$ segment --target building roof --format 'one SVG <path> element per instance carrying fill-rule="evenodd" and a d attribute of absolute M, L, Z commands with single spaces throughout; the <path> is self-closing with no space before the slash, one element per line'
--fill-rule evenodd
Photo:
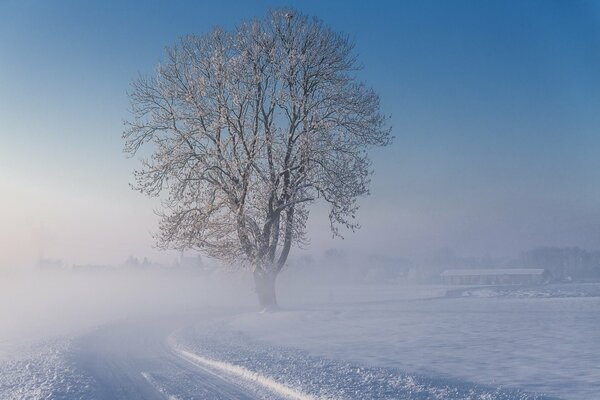
<path fill-rule="evenodd" d="M 488 276 L 511 275 L 542 275 L 545 271 L 544 269 L 530 268 L 509 268 L 507 269 L 454 269 L 446 270 L 441 273 L 441 276 Z"/>

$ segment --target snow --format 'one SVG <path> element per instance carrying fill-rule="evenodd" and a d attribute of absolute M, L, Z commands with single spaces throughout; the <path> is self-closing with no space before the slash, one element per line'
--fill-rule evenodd
<path fill-rule="evenodd" d="M 223 321 L 208 327 L 204 324 L 177 332 L 172 338 L 175 347 L 200 360 L 203 365 L 208 360 L 220 359 L 219 363 L 225 371 L 238 371 L 249 379 L 256 376 L 267 377 L 269 384 L 293 390 L 294 396 L 287 395 L 280 398 L 351 399 L 409 399 L 522 400 L 540 400 L 548 397 L 495 387 L 489 387 L 449 379 L 433 378 L 403 372 L 394 368 L 372 367 L 310 354 L 297 349 L 272 345 L 262 341 L 257 341 L 227 329 L 227 322 Z"/>
<path fill-rule="evenodd" d="M 38 343 L 25 348 L 16 348 L 12 354 L 4 354 L 0 361 L 0 399 L 7 400 L 67 399 L 72 400 L 90 398 L 90 379 L 76 370 L 68 358 L 68 341 L 56 341 Z"/>
<path fill-rule="evenodd" d="M 256 384 L 284 397 L 294 400 L 315 400 L 315 398 L 300 391 L 280 383 L 266 375 L 259 374 L 241 366 L 204 357 L 182 349 L 175 347 L 175 352 L 185 359 L 190 361 L 195 364 L 207 369 L 217 371 L 217 373 L 229 375 L 246 381 L 252 384 Z"/>
<path fill-rule="evenodd" d="M 117 386 L 109 390 L 98 385 L 132 385 L 132 392 L 148 390 L 170 400 L 190 398 L 329 399 L 450 399 L 521 400 L 555 398 L 576 400 L 593 399 L 600 391 L 600 284 L 558 284 L 539 286 L 454 287 L 394 284 L 314 284 L 283 274 L 278 285 L 281 312 L 260 313 L 251 308 L 256 300 L 243 279 L 230 288 L 187 276 L 169 282 L 162 274 L 146 282 L 138 296 L 125 295 L 126 281 L 121 292 L 113 290 L 112 305 L 100 307 L 92 297 L 85 308 L 75 308 L 69 301 L 51 302 L 52 296 L 43 296 L 43 304 L 31 302 L 21 315 L 5 303 L 4 320 L 21 316 L 21 323 L 2 327 L 0 339 L 0 399 L 95 399 L 99 393 L 118 393 Z M 94 283 L 101 284 L 100 276 L 93 275 Z M 199 305 L 194 311 L 188 306 L 195 301 Z M 169 304 L 158 305 L 169 296 Z M 234 291 L 239 297 L 227 298 Z M 86 371 L 84 364 L 96 368 Z"/>
<path fill-rule="evenodd" d="M 515 268 L 501 269 L 496 268 L 492 269 L 450 269 L 442 272 L 440 276 L 484 276 L 489 275 L 493 276 L 500 275 L 541 275 L 544 273 L 544 269 L 526 268 Z"/>
<path fill-rule="evenodd" d="M 147 372 L 141 372 L 142 377 L 153 387 L 159 392 L 168 400 L 180 400 L 178 397 L 169 393 L 167 388 L 166 388 L 149 373 Z"/>
<path fill-rule="evenodd" d="M 108 324 L 138 316 L 146 315 L 150 318 L 175 312 L 182 312 L 194 305 L 205 307 L 217 305 L 239 304 L 239 298 L 234 301 L 226 298 L 232 285 L 237 289 L 236 282 L 222 282 L 216 278 L 209 283 L 199 274 L 183 271 L 179 273 L 168 271 L 109 271 L 75 273 L 70 271 L 41 271 L 17 273 L 3 277 L 0 281 L 0 399 L 15 400 L 60 399 L 71 400 L 96 398 L 90 386 L 94 386 L 93 378 L 80 371 L 74 360 L 77 350 L 72 347 L 79 337 L 98 330 Z"/>
<path fill-rule="evenodd" d="M 507 387 L 571 399 L 590 399 L 600 393 L 600 321 L 598 313 L 600 284 L 571 285 L 513 289 L 511 296 L 484 298 L 485 294 L 497 289 L 485 288 L 481 297 L 469 296 L 406 300 L 402 286 L 372 286 L 373 293 L 385 290 L 387 300 L 360 303 L 352 302 L 353 295 L 347 289 L 333 290 L 334 301 L 328 304 L 309 304 L 272 314 L 243 314 L 229 322 L 229 328 L 260 342 L 306 350 L 311 355 L 372 367 L 409 371 L 426 376 L 453 379 L 485 385 Z M 389 299 L 391 290 L 398 291 L 398 300 Z"/>
<path fill-rule="evenodd" d="M 600 285 L 591 283 L 585 284 L 556 284 L 541 286 L 524 287 L 518 286 L 513 286 L 484 287 L 472 289 L 460 289 L 454 293 L 464 297 L 501 297 L 524 298 L 563 298 L 586 297 L 600 297 Z"/>

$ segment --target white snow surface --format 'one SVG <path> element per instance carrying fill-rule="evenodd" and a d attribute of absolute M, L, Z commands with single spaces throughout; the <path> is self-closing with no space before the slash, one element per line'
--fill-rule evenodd
<path fill-rule="evenodd" d="M 314 397 L 278 382 L 270 377 L 250 370 L 241 366 L 225 362 L 212 359 L 175 347 L 176 353 L 185 359 L 201 367 L 222 375 L 226 375 L 246 381 L 247 383 L 261 386 L 285 398 L 293 400 L 316 400 Z"/>
<path fill-rule="evenodd" d="M 25 347 L 15 348 L 11 354 L 5 353 L 0 360 L 0 399 L 7 400 L 70 399 L 90 399 L 90 379 L 76 370 L 68 358 L 68 340 L 57 340 L 41 342 Z"/>
<path fill-rule="evenodd" d="M 405 293 L 414 293 L 415 288 L 398 285 L 378 285 L 370 288 L 374 296 L 385 300 L 365 302 L 365 287 L 361 287 L 355 294 L 348 287 L 331 289 L 329 304 L 306 303 L 276 313 L 244 314 L 230 321 L 228 328 L 262 343 L 302 349 L 312 355 L 374 368 L 397 369 L 426 376 L 453 379 L 494 387 L 512 388 L 575 400 L 594 399 L 600 392 L 600 284 L 567 284 L 539 287 L 485 288 L 481 297 L 473 295 L 473 289 L 459 289 L 459 295 L 436 297 L 440 288 L 434 288 L 428 300 L 420 288 L 413 299 Z M 496 292 L 497 296 L 485 297 Z"/>
<path fill-rule="evenodd" d="M 346 399 L 368 399 L 443 400 L 447 399 L 482 400 L 534 400 L 549 399 L 549 397 L 513 390 L 507 390 L 500 387 L 490 387 L 449 379 L 427 377 L 401 371 L 395 368 L 372 367 L 364 364 L 336 360 L 310 354 L 296 348 L 276 346 L 260 341 L 255 341 L 242 334 L 233 332 L 227 328 L 227 322 L 224 320 L 209 327 L 205 324 L 192 328 L 186 328 L 171 336 L 176 348 L 200 359 L 203 365 L 212 365 L 216 359 L 223 360 L 218 362 L 225 375 L 232 371 L 239 371 L 238 376 L 246 375 L 245 381 L 251 380 L 253 376 L 267 377 L 270 386 L 274 385 L 292 390 L 297 396 L 284 395 L 285 391 L 276 391 L 283 398 Z"/>

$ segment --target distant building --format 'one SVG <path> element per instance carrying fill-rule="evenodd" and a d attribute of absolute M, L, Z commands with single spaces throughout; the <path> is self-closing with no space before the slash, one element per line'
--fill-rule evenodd
<path fill-rule="evenodd" d="M 548 280 L 549 276 L 545 269 L 527 268 L 510 268 L 508 269 L 452 269 L 443 271 L 440 275 L 442 283 L 452 285 L 484 285 L 507 284 L 541 284 Z"/>

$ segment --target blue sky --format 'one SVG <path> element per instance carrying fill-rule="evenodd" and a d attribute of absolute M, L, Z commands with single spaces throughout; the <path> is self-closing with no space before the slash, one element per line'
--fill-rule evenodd
<path fill-rule="evenodd" d="M 512 256 L 529 247 L 543 245 L 577 245 L 592 249 L 600 247 L 600 6 L 593 2 L 422 1 L 418 2 L 285 1 L 152 2 L 102 1 L 7 1 L 0 2 L 0 220 L 0 266 L 26 264 L 41 256 L 82 263 L 118 262 L 130 254 L 162 258 L 151 247 L 155 203 L 127 188 L 135 162 L 125 159 L 121 151 L 122 121 L 127 118 L 129 83 L 140 73 L 150 73 L 166 47 L 186 33 L 204 34 L 217 24 L 229 29 L 242 19 L 263 15 L 268 8 L 289 5 L 321 18 L 335 30 L 347 33 L 356 40 L 356 50 L 364 67 L 359 76 L 381 94 L 383 112 L 391 115 L 395 144 L 374 154 L 373 196 L 362 201 L 362 230 L 343 241 L 331 241 L 322 208 L 316 207 L 311 224 L 313 253 L 331 247 L 416 257 L 448 246 L 465 255 Z"/>

